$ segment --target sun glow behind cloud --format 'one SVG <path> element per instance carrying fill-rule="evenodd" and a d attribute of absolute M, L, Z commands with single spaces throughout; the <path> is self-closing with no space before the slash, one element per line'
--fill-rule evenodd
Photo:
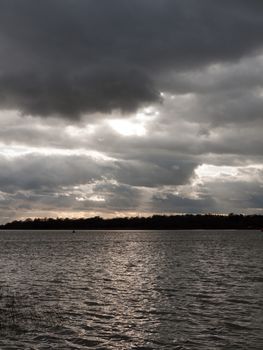
<path fill-rule="evenodd" d="M 124 136 L 143 136 L 146 134 L 146 130 L 144 125 L 139 123 L 134 122 L 127 120 L 115 119 L 109 121 L 109 124 L 112 128 L 114 130 L 118 133 Z"/>
<path fill-rule="evenodd" d="M 147 124 L 154 120 L 159 114 L 159 113 L 154 107 L 150 106 L 149 106 L 140 111 L 133 117 L 125 119 L 121 118 L 117 118 L 109 120 L 107 122 L 110 127 L 120 135 L 129 137 L 130 136 L 139 136 L 137 137 L 145 136 L 147 133 Z"/>
<path fill-rule="evenodd" d="M 92 124 L 82 127 L 78 127 L 74 125 L 70 125 L 65 128 L 66 133 L 71 137 L 84 137 L 92 134 L 95 133 L 96 127 L 95 125 L 90 125 Z"/>

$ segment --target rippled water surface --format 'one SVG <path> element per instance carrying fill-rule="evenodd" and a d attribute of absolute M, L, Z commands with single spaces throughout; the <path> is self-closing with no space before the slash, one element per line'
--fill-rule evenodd
<path fill-rule="evenodd" d="M 42 322 L 28 324 L 20 315 L 17 320 L 21 323 L 20 331 L 13 329 L 0 331 L 0 349 L 7 349 L 146 349 L 192 349 L 196 350 L 237 349 L 263 349 L 263 233 L 258 231 L 81 231 L 74 233 L 63 231 L 8 231 L 0 233 L 0 286 L 9 293 L 15 293 L 21 304 L 28 303 L 32 310 Z"/>

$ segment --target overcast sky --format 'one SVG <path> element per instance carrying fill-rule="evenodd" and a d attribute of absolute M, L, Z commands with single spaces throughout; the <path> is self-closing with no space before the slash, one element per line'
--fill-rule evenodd
<path fill-rule="evenodd" d="M 257 0 L 35 0 L 0 0 L 0 223 L 27 217 L 86 217 L 95 215 L 114 216 L 184 213 L 263 213 L 263 139 L 262 135 L 263 117 L 263 0 Z"/>

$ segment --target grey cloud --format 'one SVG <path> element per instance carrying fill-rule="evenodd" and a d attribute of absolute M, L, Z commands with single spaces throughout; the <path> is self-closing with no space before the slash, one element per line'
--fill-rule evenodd
<path fill-rule="evenodd" d="M 21 190 L 12 194 L 5 194 L 5 198 L 0 199 L 0 222 L 6 222 L 7 219 L 17 219 L 24 215 L 28 217 L 33 216 L 54 215 L 55 212 L 59 216 L 64 215 L 68 212 L 72 213 L 91 213 L 104 215 L 108 213 L 111 214 L 115 211 L 129 212 L 127 211 L 137 212 L 142 209 L 141 204 L 143 193 L 140 189 L 126 185 L 103 181 L 93 185 L 92 194 L 102 196 L 105 201 L 96 201 L 89 199 L 79 201 L 74 187 L 70 186 L 63 188 L 57 188 L 57 194 L 51 191 L 29 190 Z"/>
<path fill-rule="evenodd" d="M 157 189 L 151 200 L 151 210 L 153 211 L 167 213 L 206 213 L 210 212 L 223 214 L 232 212 L 249 214 L 254 213 L 262 214 L 262 202 L 263 192 L 262 185 L 263 179 L 262 174 L 262 170 L 250 168 L 239 172 L 239 179 L 236 179 L 232 176 L 223 176 L 215 180 L 211 180 L 200 184 L 192 185 L 192 190 L 196 191 L 198 195 L 194 197 L 191 196 L 192 192 L 190 188 L 188 189 L 189 193 L 184 194 L 174 194 L 176 187 L 169 191 L 161 188 Z M 242 179 L 242 174 L 243 173 L 244 179 Z"/>
<path fill-rule="evenodd" d="M 120 182 L 129 184 L 135 186 L 152 187 L 160 185 L 180 185 L 188 182 L 192 176 L 194 170 L 198 164 L 194 162 L 173 159 L 174 163 L 170 164 L 168 163 L 161 165 L 166 160 L 162 159 L 153 163 L 145 161 L 134 161 L 118 162 L 117 176 L 116 177 Z"/>
<path fill-rule="evenodd" d="M 0 4 L 0 35 L 1 41 L 0 58 L 0 104 L 2 108 L 17 109 L 26 114 L 46 116 L 54 115 L 75 118 L 83 114 L 98 111 L 106 113 L 116 109 L 130 111 L 145 103 L 151 103 L 160 101 L 159 93 L 164 86 L 160 77 L 168 72 L 192 69 L 216 62 L 223 62 L 236 60 L 261 49 L 263 42 L 262 36 L 263 26 L 262 14 L 263 6 L 261 1 L 223 0 L 218 1 L 202 0 L 198 1 L 192 0 L 181 1 L 173 0 L 154 1 L 142 0 L 129 1 L 125 0 L 106 1 L 78 0 L 48 0 L 41 2 L 30 0 L 2 0 Z"/>
<path fill-rule="evenodd" d="M 100 213 L 101 215 L 124 212 L 157 213 L 198 213 L 213 212 L 222 213 L 235 211 L 247 213 L 260 212 L 262 192 L 262 170 L 255 168 L 241 168 L 238 175 L 241 180 L 236 181 L 233 177 L 224 176 L 214 181 L 209 181 L 202 184 L 192 185 L 188 177 L 182 177 L 181 181 L 172 179 L 168 190 L 165 185 L 168 181 L 160 175 L 157 182 L 155 175 L 151 181 L 150 171 L 146 168 L 144 173 L 147 183 L 142 181 L 142 175 L 136 173 L 137 169 L 131 169 L 130 177 L 119 168 L 119 173 L 115 173 L 116 169 L 102 163 L 97 163 L 87 157 L 74 158 L 68 157 L 39 157 L 39 161 L 31 155 L 29 159 L 21 158 L 21 162 L 25 164 L 24 169 L 17 159 L 15 163 L 0 161 L 1 169 L 5 168 L 5 172 L 1 171 L 0 182 L 0 205 L 1 211 L 0 220 L 5 221 L 7 217 L 14 218 L 18 215 L 29 216 L 61 215 L 58 213 Z M 112 179 L 106 179 L 105 175 L 111 176 L 115 175 L 120 182 L 122 176 L 125 183 L 120 183 Z M 188 190 L 182 193 L 182 188 L 178 184 L 182 185 L 188 180 Z M 198 197 L 192 199 L 190 187 L 198 193 Z M 103 199 L 103 201 L 92 200 L 93 195 Z M 139 179 L 133 180 L 133 176 Z M 160 173 L 164 172 L 160 168 Z"/>
<path fill-rule="evenodd" d="M 169 193 L 159 193 L 154 195 L 152 199 L 152 208 L 151 206 L 153 212 L 164 213 L 207 213 L 214 209 L 216 205 L 215 201 L 212 197 L 206 196 L 199 198 L 195 199 L 182 197 L 178 195 L 176 195 Z"/>
<path fill-rule="evenodd" d="M 205 94 L 230 93 L 241 94 L 249 89 L 251 91 L 263 86 L 263 78 L 261 74 L 263 67 L 263 56 L 259 54 L 255 56 L 249 56 L 234 62 L 226 62 L 222 64 L 211 64 L 200 69 L 180 72 L 169 72 L 168 75 L 163 74 L 159 78 L 163 85 L 165 91 L 171 91 L 171 93 L 182 94 L 190 93 L 199 94 Z"/>
<path fill-rule="evenodd" d="M 245 91 L 245 92 L 237 94 L 232 94 L 229 92 L 219 93 L 212 95 L 206 95 L 201 97 L 197 100 L 197 104 L 195 110 L 196 115 L 200 115 L 200 120 L 206 121 L 213 125 L 220 125 L 230 123 L 238 124 L 243 123 L 250 123 L 253 121 L 262 120 L 263 97 L 258 93 L 253 92 L 249 91 Z"/>
<path fill-rule="evenodd" d="M 122 184 L 109 182 L 105 181 L 97 184 L 93 187 L 94 194 L 100 195 L 106 201 L 100 202 L 96 202 L 89 200 L 83 201 L 81 206 L 79 206 L 79 210 L 83 209 L 94 208 L 99 208 L 102 210 L 111 212 L 116 211 L 137 211 L 141 209 L 140 204 L 144 195 L 143 190 L 129 185 Z"/>
<path fill-rule="evenodd" d="M 250 213 L 262 213 L 262 203 L 261 199 L 263 195 L 262 184 L 257 181 L 253 181 L 253 179 L 250 181 L 234 181 L 230 179 L 227 181 L 219 181 L 215 182 L 207 183 L 203 186 L 203 193 L 209 197 L 214 198 L 216 204 L 215 208 L 216 212 L 221 212 L 225 213 L 229 212 Z"/>
<path fill-rule="evenodd" d="M 176 103 L 173 110 L 172 105 L 167 109 L 165 105 L 161 108 L 159 117 L 146 126 L 148 133 L 142 137 L 124 137 L 116 133 L 108 126 L 102 123 L 97 125 L 94 134 L 85 134 L 85 124 L 76 125 L 76 134 L 69 134 L 65 124 L 61 122 L 46 121 L 43 125 L 37 118 L 15 118 L 12 122 L 8 123 L 10 116 L 2 117 L 0 124 L 0 139 L 8 147 L 19 150 L 20 146 L 27 150 L 27 146 L 32 147 L 36 150 L 40 146 L 46 152 L 50 152 L 49 148 L 56 152 L 71 152 L 71 159 L 79 156 L 79 150 L 82 155 L 91 151 L 97 151 L 116 160 L 108 164 L 108 169 L 102 168 L 101 173 L 115 178 L 119 181 L 141 185 L 175 184 L 187 181 L 191 177 L 191 173 L 196 166 L 203 163 L 228 165 L 261 163 L 263 143 L 261 134 L 262 122 L 251 118 L 246 122 L 230 121 L 225 125 L 216 125 L 212 126 L 206 121 L 194 120 L 190 117 L 181 119 L 176 115 L 173 119 L 173 113 L 177 114 Z M 87 164 L 84 156 L 83 161 L 83 170 Z M 42 158 L 40 149 L 38 157 Z M 76 169 L 82 170 L 80 164 Z M 17 167 L 24 165 L 20 162 Z M 191 110 L 192 115 L 195 110 Z M 49 162 L 48 157 L 45 162 Z"/>
<path fill-rule="evenodd" d="M 86 156 L 61 156 L 59 155 L 47 156 L 36 154 L 30 154 L 10 159 L 3 157 L 0 158 L 0 187 L 3 192 L 8 192 L 13 193 L 20 189 L 25 190 L 35 190 L 53 192 L 58 188 L 90 183 L 104 179 L 113 180 L 127 185 L 151 187 L 167 184 L 183 184 L 189 181 L 197 164 L 180 161 L 175 162 L 173 167 L 166 164 L 158 164 L 142 162 L 124 162 L 119 160 L 113 161 L 109 161 L 97 160 L 92 157 Z"/>
<path fill-rule="evenodd" d="M 50 156 L 42 156 L 29 154 L 27 155 L 10 159 L 3 157 L 0 158 L 0 166 L 1 170 L 0 177 L 0 187 L 2 191 L 8 192 L 12 193 L 20 189 L 25 190 L 30 190 L 53 191 L 58 187 L 87 183 L 103 177 L 103 174 L 107 174 L 107 165 L 102 164 L 95 161 L 90 157 Z"/>

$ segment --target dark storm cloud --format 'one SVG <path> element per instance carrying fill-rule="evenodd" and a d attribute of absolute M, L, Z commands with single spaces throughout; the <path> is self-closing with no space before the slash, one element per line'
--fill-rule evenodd
<path fill-rule="evenodd" d="M 232 61 L 262 49 L 263 40 L 263 4 L 261 0 L 244 1 L 240 0 L 187 0 L 183 1 L 171 0 L 154 1 L 146 0 L 99 0 L 47 0 L 43 1 L 27 0 L 0 0 L 0 104 L 2 108 L 17 109 L 26 114 L 46 116 L 55 115 L 65 116 L 74 118 L 82 114 L 96 111 L 107 112 L 117 109 L 128 111 L 138 108 L 141 104 L 157 102 L 161 99 L 159 93 L 165 86 L 162 77 L 170 72 L 196 68 L 210 63 Z"/>

